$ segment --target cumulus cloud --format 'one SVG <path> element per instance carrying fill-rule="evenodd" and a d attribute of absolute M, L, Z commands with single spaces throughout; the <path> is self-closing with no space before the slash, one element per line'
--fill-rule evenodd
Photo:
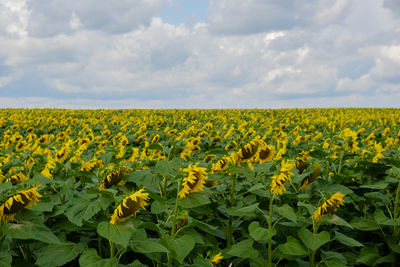
<path fill-rule="evenodd" d="M 400 95 L 400 22 L 389 7 L 395 2 L 370 0 L 303 1 L 209 0 L 208 18 L 202 23 L 191 25 L 172 25 L 156 16 L 167 0 L 140 0 L 111 3 L 107 1 L 23 1 L 0 0 L 0 34 L 0 91 L 30 84 L 31 88 L 24 90 L 9 90 L 3 103 L 12 106 L 18 105 L 64 107 L 157 107 L 162 108 L 185 107 L 251 107 L 330 106 L 397 105 L 393 100 Z M 362 104 L 355 102 L 357 98 L 362 99 Z"/>

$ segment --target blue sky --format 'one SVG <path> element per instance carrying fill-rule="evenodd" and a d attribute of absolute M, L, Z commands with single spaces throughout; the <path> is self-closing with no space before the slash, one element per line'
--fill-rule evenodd
<path fill-rule="evenodd" d="M 298 1 L 250 0 L 123 0 L 112 2 L 104 0 L 40 0 L 0 0 L 0 108 L 16 107 L 103 108 L 275 108 L 298 107 L 400 107 L 400 0 L 302 0 Z"/>

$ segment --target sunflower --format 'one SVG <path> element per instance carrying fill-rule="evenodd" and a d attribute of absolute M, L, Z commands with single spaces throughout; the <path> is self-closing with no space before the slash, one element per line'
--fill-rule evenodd
<path fill-rule="evenodd" d="M 267 162 L 272 160 L 275 152 L 275 147 L 273 146 L 268 145 L 265 145 L 261 146 L 257 153 L 256 153 L 254 161 L 260 164 Z"/>
<path fill-rule="evenodd" d="M 0 206 L 0 217 L 1 221 L 5 223 L 8 221 L 12 221 L 17 213 L 21 211 L 25 208 L 29 208 L 38 201 L 38 198 L 43 197 L 37 191 L 37 186 L 32 188 L 18 191 L 7 198 Z"/>
<path fill-rule="evenodd" d="M 337 210 L 340 205 L 344 205 L 344 201 L 343 199 L 344 195 L 340 192 L 337 192 L 328 199 L 320 206 L 319 206 L 317 210 L 313 213 L 312 218 L 317 222 L 321 221 L 324 215 L 331 214 Z"/>
<path fill-rule="evenodd" d="M 111 217 L 110 223 L 113 224 L 119 223 L 124 221 L 128 219 L 129 217 L 134 216 L 139 212 L 139 208 L 145 209 L 147 202 L 146 202 L 149 198 L 149 194 L 144 192 L 143 193 L 144 189 L 141 189 L 136 192 L 124 198 L 114 211 L 114 213 Z"/>
<path fill-rule="evenodd" d="M 212 169 L 212 173 L 222 172 L 228 168 L 230 163 L 232 163 L 232 161 L 230 157 L 228 156 L 226 156 L 222 158 L 215 163 L 213 164 Z"/>
<path fill-rule="evenodd" d="M 210 260 L 209 259 L 209 263 L 214 267 L 223 259 L 223 256 L 220 254 L 222 254 L 221 252 L 217 254 Z"/>
<path fill-rule="evenodd" d="M 12 177 L 7 178 L 5 182 L 10 182 L 14 185 L 19 183 L 20 182 L 28 179 L 28 177 L 23 173 L 18 173 L 11 176 Z"/>
<path fill-rule="evenodd" d="M 62 147 L 60 150 L 57 150 L 56 154 L 56 158 L 55 156 L 57 162 L 63 163 L 64 161 L 67 157 L 70 151 L 70 148 L 67 146 Z"/>
<path fill-rule="evenodd" d="M 130 172 L 130 169 L 128 167 L 124 166 L 119 169 L 112 171 L 102 180 L 100 184 L 99 189 L 104 189 L 109 188 L 113 185 L 121 185 L 125 182 L 121 179 Z"/>
<path fill-rule="evenodd" d="M 196 192 L 203 190 L 204 184 L 205 184 L 208 177 L 207 178 L 206 168 L 201 167 L 197 167 L 198 163 L 195 165 L 189 164 L 188 168 L 183 169 L 183 171 L 187 172 L 189 174 L 183 179 L 182 188 L 179 193 L 179 198 L 185 198 L 188 194 Z"/>
<path fill-rule="evenodd" d="M 272 177 L 272 181 L 270 186 L 270 190 L 272 194 L 277 194 L 282 195 L 286 190 L 284 185 L 286 182 L 291 180 L 291 175 L 294 175 L 289 171 L 294 168 L 295 168 L 295 164 L 291 163 L 289 160 L 285 162 L 286 161 L 282 160 L 280 173 Z"/>

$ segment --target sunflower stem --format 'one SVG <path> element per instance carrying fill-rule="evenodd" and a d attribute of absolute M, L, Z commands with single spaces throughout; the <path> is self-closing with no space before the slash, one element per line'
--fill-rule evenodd
<path fill-rule="evenodd" d="M 400 183 L 399 181 L 398 186 L 396 190 L 396 193 L 394 202 L 394 206 L 393 217 L 395 220 L 399 217 L 399 211 L 398 206 L 399 206 L 400 188 Z M 394 227 L 393 225 L 393 235 L 397 240 L 398 233 L 396 224 Z"/>
<path fill-rule="evenodd" d="M 182 183 L 181 179 L 178 183 L 176 199 L 175 204 L 173 218 L 173 222 L 171 232 L 171 237 L 174 238 L 176 233 L 175 234 L 177 221 L 178 204 L 179 196 L 180 186 Z M 168 253 L 167 255 L 168 259 L 168 263 L 170 264 L 172 263 L 172 259 L 170 254 Z"/>
<path fill-rule="evenodd" d="M 227 240 L 227 248 L 230 248 L 232 244 L 233 226 L 233 216 L 230 215 L 228 221 Z M 233 207 L 235 203 L 235 190 L 237 175 L 233 176 L 231 188 L 230 193 L 230 197 L 229 201 L 230 203 L 230 207 Z"/>
<path fill-rule="evenodd" d="M 113 258 L 115 255 L 115 246 L 114 242 L 113 242 L 109 240 L 110 250 L 110 258 Z"/>
<path fill-rule="evenodd" d="M 273 207 L 273 203 L 274 195 L 272 194 L 270 194 L 269 215 L 268 222 L 268 229 L 269 233 L 271 233 L 272 227 L 272 221 Z M 268 241 L 268 266 L 271 267 L 272 265 L 272 238 L 273 237 L 269 236 Z"/>
<path fill-rule="evenodd" d="M 315 250 L 311 250 L 310 254 L 310 258 L 309 265 L 310 267 L 314 267 L 315 265 L 315 255 L 316 251 Z M 314 236 L 317 232 L 317 228 L 314 218 L 313 220 L 313 234 Z"/>

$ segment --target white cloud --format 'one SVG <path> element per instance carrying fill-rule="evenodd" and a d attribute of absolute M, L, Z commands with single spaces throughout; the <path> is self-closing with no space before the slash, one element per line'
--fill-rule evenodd
<path fill-rule="evenodd" d="M 211 0 L 206 22 L 190 26 L 183 24 L 177 26 L 168 24 L 155 16 L 166 0 L 148 0 L 122 1 L 111 4 L 107 1 L 74 1 L 68 2 L 56 0 L 17 2 L 0 0 L 8 5 L 0 6 L 0 23 L 6 30 L 9 25 L 19 25 L 18 32 L 6 31 L 0 33 L 0 86 L 6 87 L 26 75 L 32 75 L 60 99 L 37 98 L 34 90 L 28 92 L 30 97 L 13 96 L 26 106 L 89 107 L 135 107 L 274 107 L 322 104 L 335 106 L 357 104 L 354 99 L 358 98 L 377 107 L 381 103 L 368 100 L 374 98 L 385 102 L 398 95 L 400 80 L 400 21 L 393 16 L 392 11 L 383 6 L 383 0 L 347 1 L 301 1 Z M 1 74 L 2 65 L 20 75 Z"/>

